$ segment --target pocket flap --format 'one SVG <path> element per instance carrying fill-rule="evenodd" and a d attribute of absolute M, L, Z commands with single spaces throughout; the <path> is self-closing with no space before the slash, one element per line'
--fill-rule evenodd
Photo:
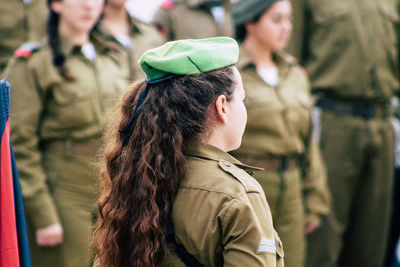
<path fill-rule="evenodd" d="M 53 95 L 56 102 L 61 105 L 67 105 L 73 102 L 84 100 L 89 98 L 91 94 L 90 95 L 90 90 L 86 90 L 85 88 L 77 88 L 80 86 L 76 86 L 78 85 L 71 83 L 73 84 L 62 84 L 59 86 L 55 86 L 53 89 Z"/>
<path fill-rule="evenodd" d="M 335 3 L 333 7 L 334 0 L 333 3 L 324 3 L 318 4 L 316 8 L 314 10 L 314 19 L 316 23 L 321 24 L 328 24 L 338 19 L 341 19 L 347 16 L 350 10 L 348 9 L 346 5 L 336 4 Z"/>

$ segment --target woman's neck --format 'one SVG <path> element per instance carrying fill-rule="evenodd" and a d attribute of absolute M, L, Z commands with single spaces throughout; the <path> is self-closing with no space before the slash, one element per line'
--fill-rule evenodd
<path fill-rule="evenodd" d="M 66 25 L 67 24 L 60 23 L 59 32 L 61 35 L 67 38 L 75 45 L 83 46 L 84 45 L 88 43 L 89 41 L 90 32 L 82 31 L 78 31 L 71 28 Z"/>
<path fill-rule="evenodd" d="M 116 6 L 106 5 L 105 9 L 104 10 L 104 15 L 101 22 L 103 27 L 105 27 L 113 36 L 120 35 L 129 35 L 129 30 L 128 13 L 125 8 L 124 6 Z"/>
<path fill-rule="evenodd" d="M 249 36 L 247 37 L 243 44 L 245 50 L 252 60 L 258 69 L 262 68 L 266 68 L 275 66 L 275 64 L 273 60 L 272 51 L 264 46 L 256 39 Z"/>

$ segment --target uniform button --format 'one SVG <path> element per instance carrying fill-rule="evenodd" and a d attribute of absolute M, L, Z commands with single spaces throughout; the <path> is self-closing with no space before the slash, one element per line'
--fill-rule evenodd
<path fill-rule="evenodd" d="M 231 167 L 231 163 L 228 162 L 224 162 L 224 165 L 227 167 Z"/>

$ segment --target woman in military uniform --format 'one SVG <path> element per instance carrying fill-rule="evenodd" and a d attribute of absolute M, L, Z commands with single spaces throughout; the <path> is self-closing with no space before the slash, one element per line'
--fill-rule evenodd
<path fill-rule="evenodd" d="M 89 33 L 103 10 L 103 0 L 78 1 L 74 0 L 49 1 L 50 10 L 48 22 L 48 42 L 29 46 L 25 45 L 16 51 L 13 59 L 6 70 L 12 88 L 11 95 L 11 115 L 13 122 L 11 133 L 20 176 L 29 230 L 31 253 L 34 266 L 67 266 L 71 267 L 88 266 L 90 257 L 89 247 L 94 210 L 96 177 L 95 164 L 95 157 L 98 147 L 97 139 L 102 135 L 109 108 L 114 102 L 114 98 L 122 93 L 128 77 L 123 75 L 119 61 L 119 51 L 110 48 Z"/>
<path fill-rule="evenodd" d="M 229 0 L 164 0 L 155 15 L 152 22 L 168 40 L 191 39 L 212 37 L 219 36 L 233 36 L 233 30 L 230 12 L 230 7 L 231 5 Z"/>
<path fill-rule="evenodd" d="M 286 46 L 290 36 L 292 27 L 291 21 L 292 17 L 291 3 L 286 0 L 239 0 L 232 8 L 236 36 L 241 43 L 241 54 L 238 64 L 238 68 L 242 75 L 247 98 L 248 121 L 240 149 L 232 153 L 243 162 L 265 168 L 265 171 L 256 173 L 255 177 L 262 186 L 271 208 L 275 226 L 282 239 L 285 250 L 285 263 L 291 267 L 303 266 L 305 243 L 305 233 L 311 232 L 318 227 L 321 215 L 327 214 L 329 210 L 329 197 L 325 183 L 326 175 L 317 144 L 312 137 L 312 128 L 311 113 L 312 103 L 309 93 L 309 83 L 305 73 L 292 57 L 282 52 Z"/>
<path fill-rule="evenodd" d="M 138 82 L 124 96 L 119 115 L 108 133 L 102 173 L 103 190 L 99 202 L 99 219 L 93 241 L 98 257 L 98 265 L 103 266 L 283 266 L 282 247 L 273 227 L 270 211 L 261 187 L 247 172 L 255 169 L 243 165 L 226 152 L 239 147 L 246 122 L 246 111 L 243 102 L 245 96 L 239 72 L 234 65 L 238 58 L 238 45 L 233 39 L 226 37 L 170 42 L 160 47 L 146 52 L 140 59 L 140 64 L 147 76 L 145 81 Z"/>
<path fill-rule="evenodd" d="M 139 79 L 144 77 L 137 62 L 139 56 L 147 50 L 158 46 L 164 43 L 165 39 L 152 25 L 148 25 L 132 17 L 128 12 L 125 7 L 126 0 L 107 0 L 102 18 L 96 27 L 97 32 L 104 38 L 126 51 L 128 58 L 128 62 L 130 73 L 130 80 Z"/>

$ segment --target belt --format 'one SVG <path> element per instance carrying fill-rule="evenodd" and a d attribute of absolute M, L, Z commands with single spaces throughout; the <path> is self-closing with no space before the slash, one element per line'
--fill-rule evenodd
<path fill-rule="evenodd" d="M 298 168 L 298 161 L 297 157 L 289 156 L 285 156 L 272 158 L 260 159 L 256 159 L 247 157 L 237 156 L 238 159 L 244 163 L 258 167 L 262 167 L 266 170 L 280 172 L 289 171 Z"/>
<path fill-rule="evenodd" d="M 63 155 L 79 155 L 89 157 L 96 157 L 100 147 L 100 142 L 96 141 L 85 142 L 76 142 L 69 140 L 63 140 L 61 141 L 51 141 L 45 142 L 42 146 L 43 150 Z"/>
<path fill-rule="evenodd" d="M 391 115 L 391 107 L 389 103 L 374 103 L 362 102 L 350 101 L 339 99 L 324 95 L 319 95 L 316 106 L 321 108 L 323 110 L 329 111 L 341 114 L 346 115 L 354 116 L 363 118 L 367 120 L 373 118 L 388 119 Z"/>

